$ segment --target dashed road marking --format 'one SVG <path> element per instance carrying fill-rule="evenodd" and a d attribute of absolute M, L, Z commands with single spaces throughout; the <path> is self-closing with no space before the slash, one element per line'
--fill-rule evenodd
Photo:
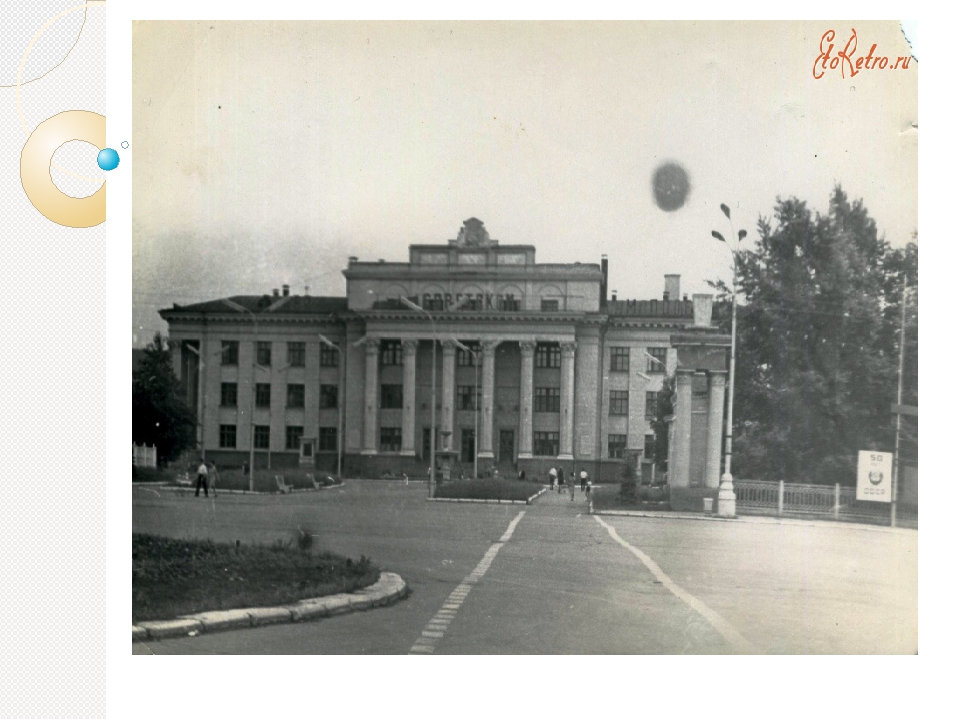
<path fill-rule="evenodd" d="M 421 636 L 410 649 L 408 653 L 433 653 L 437 643 L 443 636 L 449 625 L 456 616 L 456 612 L 466 599 L 473 587 L 483 576 L 504 544 L 509 541 L 517 525 L 527 511 L 521 511 L 510 523 L 501 538 L 490 547 L 476 567 L 449 595 L 442 606 L 428 623 L 426 629 L 421 632 Z"/>
<path fill-rule="evenodd" d="M 671 579 L 650 557 L 621 538 L 614 528 L 595 515 L 594 517 L 600 525 L 604 527 L 615 541 L 635 555 L 640 560 L 662 585 L 706 619 L 738 652 L 748 654 L 757 654 L 756 648 L 748 641 L 725 619 L 694 596 L 674 583 Z"/>

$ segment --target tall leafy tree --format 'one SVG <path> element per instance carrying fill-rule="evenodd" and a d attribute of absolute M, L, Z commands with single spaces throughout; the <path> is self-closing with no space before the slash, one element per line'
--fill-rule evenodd
<path fill-rule="evenodd" d="M 176 459 L 183 451 L 195 445 L 196 417 L 184 400 L 182 385 L 175 375 L 170 352 L 158 333 L 151 344 L 144 349 L 143 357 L 133 374 L 133 442 L 141 444 L 156 445 L 159 463 L 166 463 Z"/>
<path fill-rule="evenodd" d="M 853 482 L 858 449 L 892 449 L 893 427 L 890 405 L 895 399 L 899 324 L 890 321 L 900 304 L 892 289 L 900 287 L 903 273 L 910 273 L 911 258 L 907 252 L 894 253 L 878 234 L 875 223 L 860 200 L 851 203 L 839 185 L 833 190 L 827 214 L 812 213 L 805 203 L 795 198 L 778 199 L 772 219 L 760 218 L 756 249 L 740 251 L 738 279 L 742 299 L 738 312 L 738 371 L 736 376 L 734 470 L 737 476 L 804 482 Z M 915 279 L 916 252 L 912 256 Z"/>

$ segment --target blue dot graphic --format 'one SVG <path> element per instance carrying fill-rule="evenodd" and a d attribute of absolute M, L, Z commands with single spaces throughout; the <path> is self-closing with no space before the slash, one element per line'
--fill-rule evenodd
<path fill-rule="evenodd" d="M 119 155 L 113 148 L 105 148 L 98 153 L 97 162 L 101 169 L 108 171 L 115 169 L 119 163 Z"/>

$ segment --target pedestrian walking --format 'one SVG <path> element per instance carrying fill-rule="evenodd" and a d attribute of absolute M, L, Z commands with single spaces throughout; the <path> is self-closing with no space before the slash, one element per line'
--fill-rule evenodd
<path fill-rule="evenodd" d="M 211 461 L 208 475 L 209 485 L 209 490 L 213 492 L 215 498 L 218 497 L 217 486 L 219 479 L 219 471 L 215 461 Z"/>
<path fill-rule="evenodd" d="M 586 485 L 586 489 L 585 491 L 586 495 L 586 499 L 588 506 L 591 501 L 592 493 L 592 483 L 588 478 Z"/>
<path fill-rule="evenodd" d="M 563 487 L 565 480 L 562 466 L 557 469 L 558 493 L 563 493 Z"/>
<path fill-rule="evenodd" d="M 555 488 L 557 481 L 557 472 L 556 468 L 551 468 L 549 472 L 550 486 L 551 492 Z"/>
<path fill-rule="evenodd" d="M 526 471 L 521 469 L 519 472 L 518 479 L 522 482 L 526 480 L 526 476 L 525 472 Z"/>
<path fill-rule="evenodd" d="M 580 474 L 580 483 L 582 492 L 586 492 L 588 484 L 588 474 L 585 469 L 581 469 Z"/>
<path fill-rule="evenodd" d="M 209 497 L 207 480 L 208 476 L 208 470 L 205 462 L 201 459 L 197 472 L 196 488 L 195 497 L 199 497 L 199 493 L 201 485 L 203 486 L 205 497 Z"/>
<path fill-rule="evenodd" d="M 576 489 L 575 470 L 571 470 L 568 484 L 569 488 L 570 500 L 574 502 L 574 497 Z"/>

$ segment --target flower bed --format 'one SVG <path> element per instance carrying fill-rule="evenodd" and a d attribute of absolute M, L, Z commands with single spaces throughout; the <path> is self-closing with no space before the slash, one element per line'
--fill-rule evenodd
<path fill-rule="evenodd" d="M 304 599 L 353 591 L 374 584 L 381 571 L 362 555 L 358 562 L 332 554 L 310 552 L 312 536 L 301 536 L 299 542 L 278 543 L 273 546 L 217 544 L 211 541 L 186 541 L 139 534 L 133 534 L 133 622 L 169 618 L 185 614 L 216 610 L 280 605 Z"/>

